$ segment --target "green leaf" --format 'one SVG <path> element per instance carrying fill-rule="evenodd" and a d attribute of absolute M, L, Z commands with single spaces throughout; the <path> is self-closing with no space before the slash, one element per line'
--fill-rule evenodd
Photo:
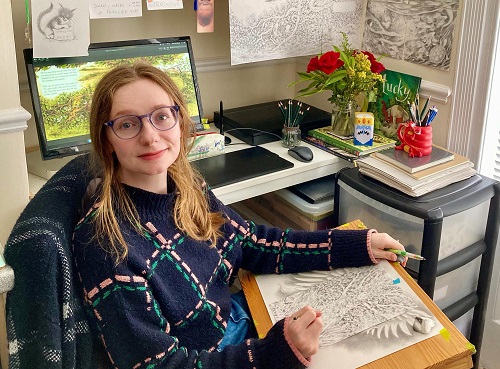
<path fill-rule="evenodd" d="M 310 71 L 309 73 L 303 72 L 297 72 L 298 75 L 302 78 L 307 79 L 311 79 L 313 75 L 312 75 Z"/>
<path fill-rule="evenodd" d="M 308 86 L 298 91 L 298 93 L 301 93 L 309 91 L 311 88 L 315 87 L 316 83 L 317 82 L 313 82 Z"/>
<path fill-rule="evenodd" d="M 368 97 L 368 101 L 371 102 L 375 102 L 377 99 L 377 95 L 378 95 L 376 91 L 375 90 L 371 90 L 370 92 L 369 90 Z"/>
<path fill-rule="evenodd" d="M 347 71 L 343 70 L 338 70 L 331 74 L 331 75 L 325 83 L 325 86 L 327 86 L 337 82 L 344 78 L 347 74 Z"/>
<path fill-rule="evenodd" d="M 343 51 L 341 51 L 341 58 L 344 62 L 345 66 L 348 67 L 352 68 L 354 63 L 354 59 L 346 53 Z"/>
<path fill-rule="evenodd" d="M 298 94 L 297 97 L 304 97 L 313 95 L 318 92 L 321 92 L 319 91 L 310 91 L 310 92 Z"/>

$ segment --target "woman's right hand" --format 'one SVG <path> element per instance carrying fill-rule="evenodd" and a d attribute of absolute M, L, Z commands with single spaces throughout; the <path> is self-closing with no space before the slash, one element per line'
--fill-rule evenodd
<path fill-rule="evenodd" d="M 319 337 L 323 328 L 323 323 L 321 317 L 322 313 L 313 309 L 310 305 L 303 308 L 291 315 L 288 327 L 288 333 L 291 340 L 300 353 L 306 358 L 310 357 L 318 352 L 319 345 Z"/>

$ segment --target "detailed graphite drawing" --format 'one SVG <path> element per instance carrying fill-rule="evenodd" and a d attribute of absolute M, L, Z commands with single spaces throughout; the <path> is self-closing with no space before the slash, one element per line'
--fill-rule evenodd
<path fill-rule="evenodd" d="M 388 55 L 396 59 L 404 60 L 445 70 L 449 69 L 454 27 L 458 9 L 459 0 L 406 1 L 368 0 L 365 22 L 365 30 L 363 40 L 363 48 L 375 53 Z"/>
<path fill-rule="evenodd" d="M 316 54 L 332 50 L 332 45 L 340 45 L 342 41 L 341 29 L 347 34 L 352 45 L 359 48 L 361 41 L 361 33 L 362 0 L 255 0 L 249 1 L 229 0 L 229 9 L 231 48 L 231 61 L 232 65 L 252 62 Z"/>
<path fill-rule="evenodd" d="M 70 9 L 59 3 L 59 7 L 54 10 L 54 6 L 51 2 L 50 6 L 39 14 L 37 18 L 37 28 L 46 38 L 61 41 L 71 40 L 75 38 L 72 25 L 72 20 L 76 9 Z"/>
<path fill-rule="evenodd" d="M 390 263 L 382 259 L 379 264 L 368 268 L 381 268 L 385 271 L 386 275 L 382 282 L 363 280 L 365 288 L 369 284 L 386 284 L 388 278 L 390 287 L 398 286 L 401 290 L 400 295 L 407 295 L 417 306 L 411 307 L 403 313 L 379 324 L 332 344 L 326 344 L 323 340 L 319 350 L 308 369 L 321 369 L 335 367 L 335 369 L 348 369 L 357 368 L 378 359 L 434 336 L 438 335 L 443 326 L 401 276 L 397 272 Z M 359 271 L 360 268 L 346 268 L 329 271 L 319 271 L 295 274 L 269 275 L 258 275 L 256 279 L 263 299 L 273 322 L 277 321 L 271 309 L 272 305 L 294 294 L 304 293 L 310 289 L 318 290 L 313 286 L 333 280 L 341 280 L 354 271 L 358 270 L 358 275 L 361 279 L 364 275 Z M 413 326 L 416 317 L 425 317 L 433 320 L 435 324 L 430 333 L 420 333 L 413 330 Z M 349 295 L 340 300 L 345 304 L 358 301 L 360 305 L 367 306 L 371 305 Z M 363 292 L 369 295 L 375 294 L 369 287 L 368 291 L 363 291 L 361 286 L 356 285 L 351 287 L 350 291 L 356 294 Z M 302 307 L 311 301 L 304 298 L 304 300 L 294 302 L 294 308 Z M 383 294 L 399 295 L 384 288 Z M 360 310 L 356 310 L 353 320 L 358 319 Z M 341 321 L 342 327 L 350 327 L 346 322 Z M 323 323 L 326 315 L 323 311 Z M 344 292 L 343 288 L 337 291 Z M 394 300 L 388 303 L 395 304 Z M 336 358 L 333 364 L 332 357 Z M 359 284 L 360 279 L 355 283 Z M 389 310 L 390 306 L 384 309 Z M 328 306 L 324 307 L 328 310 Z"/>
<path fill-rule="evenodd" d="M 282 286 L 281 290 L 285 293 L 299 290 L 299 291 L 269 305 L 270 312 L 277 320 L 294 312 L 305 305 L 309 305 L 322 312 L 324 329 L 320 339 L 321 346 L 328 346 L 361 332 L 387 338 L 391 336 L 398 337 L 399 334 L 412 335 L 411 327 L 414 321 L 415 316 L 429 316 L 426 312 L 420 310 L 410 297 L 405 294 L 398 284 L 394 282 L 380 265 L 366 267 L 341 269 L 330 272 L 320 272 L 302 273 L 294 276 L 293 280 Z"/>

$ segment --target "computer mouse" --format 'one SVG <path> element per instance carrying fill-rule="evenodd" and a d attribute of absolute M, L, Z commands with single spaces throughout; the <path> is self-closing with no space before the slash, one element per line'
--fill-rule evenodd
<path fill-rule="evenodd" d="M 305 146 L 298 146 L 291 148 L 288 150 L 288 154 L 294 158 L 300 161 L 304 162 L 308 162 L 312 161 L 313 157 L 313 153 L 311 149 Z"/>

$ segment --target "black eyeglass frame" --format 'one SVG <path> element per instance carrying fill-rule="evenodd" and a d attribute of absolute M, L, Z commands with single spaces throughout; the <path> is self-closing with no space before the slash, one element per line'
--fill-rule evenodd
<path fill-rule="evenodd" d="M 138 136 L 142 129 L 143 125 L 143 118 L 147 117 L 152 126 L 156 129 L 160 131 L 167 131 L 173 128 L 178 124 L 179 120 L 179 114 L 180 108 L 177 104 L 172 106 L 161 106 L 155 109 L 149 113 L 141 115 L 137 115 L 129 114 L 120 116 L 114 119 L 107 122 L 103 123 L 103 125 L 111 128 L 113 132 L 118 138 L 126 140 L 134 138 Z M 139 120 L 140 124 L 140 128 L 134 136 L 125 138 L 119 136 L 114 129 L 114 123 L 119 119 L 123 118 L 125 117 L 135 117 Z M 171 127 L 164 129 L 159 128 L 153 123 L 152 118 L 153 113 L 160 109 L 164 109 L 166 108 L 175 110 L 175 123 Z"/>

